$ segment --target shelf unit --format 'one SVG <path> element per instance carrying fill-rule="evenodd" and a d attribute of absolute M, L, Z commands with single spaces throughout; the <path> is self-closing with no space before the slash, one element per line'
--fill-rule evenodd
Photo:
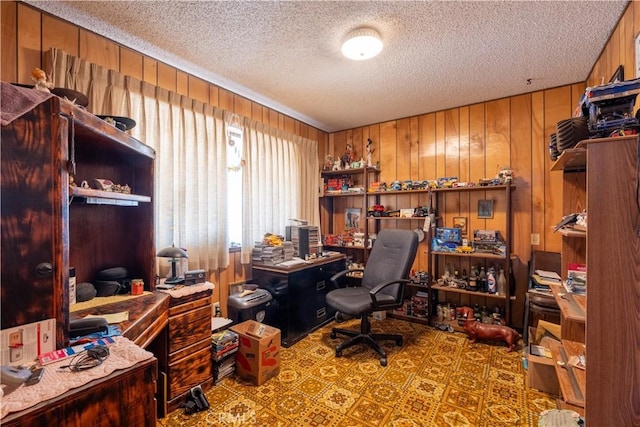
<path fill-rule="evenodd" d="M 550 170 L 563 171 L 563 215 L 588 209 L 588 230 L 584 235 L 562 234 L 562 277 L 566 278 L 568 262 L 586 263 L 588 270 L 588 304 L 584 301 L 585 317 L 577 317 L 585 326 L 584 345 L 568 340 L 563 325 L 560 357 L 569 357 L 572 353 L 586 351 L 586 371 L 576 373 L 575 378 L 567 383 L 563 369 L 557 371 L 565 404 L 584 405 L 585 421 L 590 425 L 634 425 L 640 418 L 640 401 L 637 397 L 637 386 L 640 382 L 640 363 L 637 356 L 637 338 L 640 334 L 640 323 L 632 321 L 637 318 L 637 308 L 640 304 L 640 250 L 640 212 L 636 185 L 639 173 L 637 165 L 640 160 L 640 142 L 636 135 L 594 139 L 581 141 L 574 149 L 564 151 Z M 576 306 L 567 302 L 565 291 L 554 293 L 565 319 L 573 319 L 572 311 Z"/>
<path fill-rule="evenodd" d="M 433 189 L 433 206 L 439 214 L 441 219 L 432 224 L 432 236 L 439 221 L 442 227 L 451 225 L 446 224 L 447 219 L 457 216 L 461 206 L 467 206 L 470 217 L 475 211 L 474 202 L 489 198 L 494 201 L 494 217 L 488 220 L 467 218 L 467 238 L 472 242 L 474 229 L 484 229 L 499 230 L 505 241 L 505 255 L 478 252 L 466 253 L 436 251 L 430 250 L 430 270 L 432 281 L 429 291 L 429 296 L 431 317 L 435 315 L 434 309 L 436 304 L 445 296 L 455 295 L 455 301 L 448 301 L 458 306 L 463 305 L 472 306 L 476 304 L 486 306 L 491 304 L 500 305 L 503 310 L 506 323 L 511 324 L 511 301 L 515 300 L 512 290 L 511 257 L 512 235 L 511 192 L 516 188 L 509 183 L 491 186 L 480 186 Z M 481 292 L 443 286 L 437 284 L 437 279 L 441 277 L 447 264 L 453 264 L 461 271 L 465 269 L 470 272 L 470 266 L 476 263 L 486 267 L 493 265 L 502 268 L 507 281 L 504 295 Z M 455 206 L 455 215 L 447 212 L 447 203 Z M 463 329 L 455 322 L 450 323 L 457 330 Z"/>
<path fill-rule="evenodd" d="M 362 187 L 363 191 L 345 191 L 325 192 L 320 198 L 322 234 L 342 234 L 345 230 L 345 221 L 346 209 L 355 208 L 360 210 L 359 228 L 364 234 L 366 241 L 370 232 L 368 222 L 366 218 L 368 206 L 367 201 L 367 190 L 372 177 L 375 179 L 379 176 L 380 170 L 373 167 L 367 167 L 333 171 L 322 171 L 320 176 L 324 179 L 332 179 L 346 177 L 353 180 L 354 187 Z M 368 250 L 364 245 L 352 246 L 345 246 L 325 245 L 323 247 L 345 253 L 355 261 L 365 263 L 368 256 Z"/>
<path fill-rule="evenodd" d="M 2 234 L 2 328 L 8 328 L 51 318 L 56 320 L 56 349 L 69 346 L 69 268 L 75 266 L 77 283 L 92 282 L 100 270 L 117 266 L 125 267 L 132 277 L 144 279 L 146 290 L 154 290 L 155 264 L 153 217 L 153 179 L 155 150 L 88 112 L 54 96 L 40 104 L 2 128 L 1 160 Z M 115 193 L 80 187 L 83 180 L 91 184 L 98 178 L 108 179 L 115 183 L 130 186 L 134 194 Z"/>

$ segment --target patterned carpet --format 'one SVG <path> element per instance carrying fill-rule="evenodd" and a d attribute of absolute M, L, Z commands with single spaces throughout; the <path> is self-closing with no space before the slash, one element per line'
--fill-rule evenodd
<path fill-rule="evenodd" d="M 345 350 L 342 358 L 335 358 L 334 346 L 345 338 L 330 339 L 331 323 L 290 347 L 281 349 L 281 373 L 258 387 L 232 377 L 224 379 L 206 394 L 211 407 L 208 411 L 186 416 L 182 410 L 173 411 L 168 417 L 158 420 L 158 426 L 337 426 L 341 427 L 354 426 L 537 426 L 538 413 L 555 407 L 555 397 L 526 388 L 521 349 L 509 353 L 503 343 L 483 343 L 469 344 L 465 334 L 444 332 L 430 327 L 388 318 L 383 321 L 372 320 L 374 332 L 400 332 L 404 337 L 404 346 L 396 347 L 392 341 L 384 345 L 388 355 L 388 367 L 381 367 L 376 353 L 368 348 L 358 346 Z M 358 329 L 358 322 L 353 320 L 339 326 Z"/>

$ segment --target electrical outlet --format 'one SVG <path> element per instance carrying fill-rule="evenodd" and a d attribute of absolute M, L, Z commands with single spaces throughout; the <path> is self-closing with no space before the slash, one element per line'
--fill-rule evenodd
<path fill-rule="evenodd" d="M 540 245 L 540 235 L 537 233 L 532 233 L 531 236 L 531 245 Z"/>

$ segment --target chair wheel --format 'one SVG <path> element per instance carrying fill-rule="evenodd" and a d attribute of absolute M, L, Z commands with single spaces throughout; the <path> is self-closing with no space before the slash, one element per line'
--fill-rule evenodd
<path fill-rule="evenodd" d="M 336 334 L 336 333 L 332 331 L 330 335 L 331 339 L 335 339 L 337 335 Z"/>
<path fill-rule="evenodd" d="M 342 351 L 340 350 L 336 350 L 335 353 L 336 357 L 341 357 L 342 355 Z"/>
<path fill-rule="evenodd" d="M 382 357 L 381 359 L 380 357 L 380 364 L 382 367 L 386 367 L 387 365 L 387 359 L 386 357 Z"/>
<path fill-rule="evenodd" d="M 396 346 L 402 346 L 403 344 L 403 339 L 401 338 L 397 339 L 396 338 L 395 344 L 396 342 Z"/>

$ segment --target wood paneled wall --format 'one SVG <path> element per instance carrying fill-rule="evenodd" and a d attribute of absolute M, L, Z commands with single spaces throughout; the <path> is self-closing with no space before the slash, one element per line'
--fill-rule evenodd
<path fill-rule="evenodd" d="M 135 51 L 73 24 L 47 14 L 29 5 L 13 1 L 2 1 L 0 6 L 1 34 L 1 62 L 0 79 L 7 82 L 31 84 L 31 70 L 36 66 L 42 68 L 43 53 L 51 48 L 56 48 L 94 63 L 203 102 L 270 125 L 288 132 L 326 144 L 328 134 L 293 118 L 218 86 L 186 73 L 177 68 Z M 216 285 L 213 300 L 221 302 L 221 306 L 226 315 L 226 304 L 229 284 L 248 279 L 251 273 L 250 267 L 240 265 L 240 251 L 231 251 L 229 267 L 213 273 L 211 279 Z"/>
<path fill-rule="evenodd" d="M 520 260 L 515 265 L 518 288 L 514 312 L 515 322 L 521 317 L 524 292 L 526 288 L 526 266 L 532 250 L 560 251 L 561 239 L 551 228 L 562 216 L 560 175 L 549 171 L 550 161 L 547 151 L 548 138 L 555 130 L 556 121 L 570 117 L 586 85 L 597 85 L 603 77 L 607 82 L 619 64 L 624 65 L 626 79 L 634 78 L 635 60 L 634 39 L 640 28 L 640 4 L 634 0 L 628 7 L 586 81 L 570 85 L 371 125 L 328 134 L 260 104 L 118 44 L 73 24 L 48 15 L 28 5 L 12 1 L 2 1 L 0 12 L 2 30 L 0 79 L 11 82 L 30 83 L 30 69 L 42 65 L 42 53 L 53 46 L 69 53 L 156 85 L 319 142 L 319 160 L 327 154 L 340 155 L 348 142 L 352 144 L 357 154 L 364 154 L 367 138 L 374 140 L 374 161 L 381 161 L 381 179 L 388 182 L 397 179 L 433 179 L 443 176 L 457 175 L 460 180 L 476 181 L 480 178 L 494 176 L 501 165 L 514 168 L 516 189 L 513 194 L 513 250 Z M 216 273 L 212 279 L 217 284 L 215 300 L 220 300 L 225 308 L 228 284 L 243 280 L 251 274 L 239 263 L 239 253 L 235 252 L 229 267 Z M 452 216 L 468 216 L 470 229 L 496 226 L 496 220 L 475 220 L 475 202 L 462 198 L 447 201 L 445 223 L 450 226 Z M 531 246 L 531 233 L 540 235 L 540 245 Z"/>
<path fill-rule="evenodd" d="M 524 296 L 527 286 L 527 266 L 532 250 L 561 251 L 561 237 L 551 229 L 562 218 L 562 177 L 560 172 L 550 172 L 551 161 L 548 152 L 548 140 L 558 121 L 570 117 L 587 85 L 599 85 L 603 77 L 606 83 L 621 63 L 624 67 L 626 80 L 635 78 L 635 60 L 634 39 L 640 30 L 640 1 L 630 3 L 593 68 L 587 81 L 541 91 L 454 108 L 332 133 L 325 146 L 321 146 L 319 155 L 322 160 L 326 154 L 339 155 L 343 153 L 347 144 L 351 144 L 358 158 L 366 152 L 367 139 L 372 138 L 374 145 L 373 161 L 380 161 L 380 180 L 389 183 L 394 180 L 435 179 L 439 177 L 456 176 L 462 181 L 476 181 L 484 177 L 494 177 L 501 166 L 510 166 L 514 171 L 516 189 L 512 196 L 513 226 L 513 251 L 519 258 L 514 264 L 517 287 L 517 299 L 513 306 L 513 321 L 517 325 L 522 323 Z M 477 220 L 477 201 L 456 195 L 446 200 L 439 226 L 452 226 L 453 216 L 468 217 L 468 230 L 502 228 L 500 214 L 489 220 Z M 413 205 L 399 206 L 397 197 L 386 196 L 385 202 L 394 208 L 410 208 L 426 202 L 425 198 L 412 200 Z M 342 198 L 338 209 L 349 207 L 362 207 L 360 198 Z M 423 242 L 415 268 L 426 268 L 426 242 Z M 531 245 L 531 234 L 539 235 L 540 245 Z M 405 228 L 418 226 L 412 222 L 397 225 Z M 497 202 L 496 211 L 502 209 Z M 387 221 L 381 227 L 389 226 Z"/>

